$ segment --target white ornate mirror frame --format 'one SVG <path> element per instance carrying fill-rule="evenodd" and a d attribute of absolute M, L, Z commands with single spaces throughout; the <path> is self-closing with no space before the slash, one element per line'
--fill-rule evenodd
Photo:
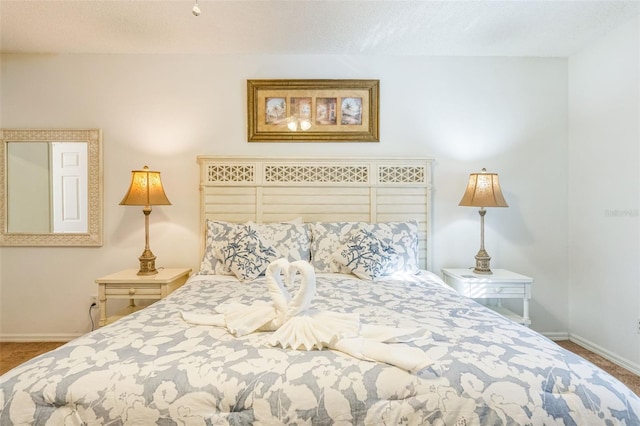
<path fill-rule="evenodd" d="M 103 238 L 102 231 L 103 199 L 102 138 L 100 129 L 0 129 L 0 246 L 101 246 Z M 87 233 L 36 233 L 8 232 L 7 214 L 8 204 L 7 144 L 11 142 L 87 142 L 88 199 L 87 220 Z"/>

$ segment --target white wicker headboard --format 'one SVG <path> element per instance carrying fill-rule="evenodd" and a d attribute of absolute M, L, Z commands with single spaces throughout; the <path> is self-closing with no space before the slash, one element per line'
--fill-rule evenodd
<path fill-rule="evenodd" d="M 204 242 L 205 218 L 233 222 L 276 222 L 302 218 L 304 222 L 321 221 L 354 221 L 377 222 L 417 220 L 419 225 L 420 239 L 421 267 L 428 269 L 431 264 L 431 253 L 428 236 L 431 225 L 431 158 L 316 158 L 197 156 L 200 165 L 201 233 Z"/>

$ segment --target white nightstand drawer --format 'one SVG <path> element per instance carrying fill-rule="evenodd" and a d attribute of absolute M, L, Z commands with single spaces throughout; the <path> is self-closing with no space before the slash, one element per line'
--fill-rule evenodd
<path fill-rule="evenodd" d="M 108 287 L 104 290 L 107 297 L 111 296 L 116 297 L 120 296 L 129 298 L 130 297 L 151 297 L 155 296 L 159 298 L 161 297 L 161 290 L 160 286 L 153 288 L 139 288 L 127 286 L 118 287 Z"/>
<path fill-rule="evenodd" d="M 525 296 L 525 288 L 521 285 L 514 286 L 510 285 L 492 284 L 487 284 L 480 286 L 466 283 L 464 292 L 461 292 L 466 296 L 472 298 L 521 298 Z"/>

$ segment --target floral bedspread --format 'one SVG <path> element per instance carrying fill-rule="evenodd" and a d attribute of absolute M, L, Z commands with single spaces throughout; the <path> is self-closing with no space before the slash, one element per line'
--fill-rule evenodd
<path fill-rule="evenodd" d="M 434 363 L 414 374 L 384 363 L 357 360 L 337 351 L 292 351 L 268 346 L 268 333 L 255 333 L 237 339 L 222 328 L 189 325 L 181 319 L 181 310 L 209 314 L 220 303 L 231 301 L 249 304 L 258 299 L 267 300 L 264 277 L 243 285 L 229 276 L 196 276 L 167 298 L 26 363 L 0 377 L 0 425 L 26 424 L 53 425 L 109 424 L 114 425 L 308 424 L 407 425 L 640 425 L 640 399 L 610 375 L 531 330 L 510 321 L 448 289 L 436 275 L 424 272 L 415 276 L 371 282 L 340 274 L 317 275 L 317 293 L 311 307 L 330 311 L 359 313 L 361 322 L 396 327 L 424 327 L 429 336 L 406 344 L 424 349 Z"/>

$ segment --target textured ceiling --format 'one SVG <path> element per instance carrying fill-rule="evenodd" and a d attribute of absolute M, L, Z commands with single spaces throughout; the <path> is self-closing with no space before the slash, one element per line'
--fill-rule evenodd
<path fill-rule="evenodd" d="M 150 0 L 78 0 L 68 1 L 0 0 L 0 45 L 3 52 L 104 53 L 323 54 L 402 55 L 540 56 L 563 57 L 569 56 L 618 25 L 640 14 L 640 0 L 596 1 L 480 1 L 329 1 L 307 0 L 286 1 L 198 0 L 203 14 L 197 17 L 192 15 L 193 0 L 156 1 Z"/>

